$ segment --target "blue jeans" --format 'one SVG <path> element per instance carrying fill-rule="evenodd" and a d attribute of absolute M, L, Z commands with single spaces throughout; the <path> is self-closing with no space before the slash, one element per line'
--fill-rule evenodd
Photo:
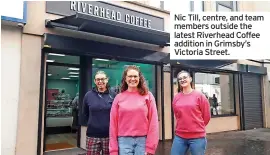
<path fill-rule="evenodd" d="M 171 150 L 171 155 L 185 155 L 187 154 L 187 150 L 190 149 L 191 155 L 205 155 L 205 152 L 207 144 L 207 140 L 206 138 L 190 139 L 185 139 L 178 136 L 174 136 L 176 137 L 174 138 Z"/>
<path fill-rule="evenodd" d="M 120 155 L 144 155 L 145 153 L 146 141 L 146 137 L 118 137 L 119 154 Z"/>

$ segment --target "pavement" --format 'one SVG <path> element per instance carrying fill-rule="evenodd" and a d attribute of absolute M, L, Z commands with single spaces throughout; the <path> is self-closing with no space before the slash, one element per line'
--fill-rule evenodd
<path fill-rule="evenodd" d="M 239 131 L 235 131 L 218 133 L 210 134 L 207 135 L 208 143 L 206 154 L 207 155 L 270 155 L 270 129 L 253 129 L 255 130 Z M 172 141 L 167 141 L 165 142 L 161 142 L 158 149 L 156 153 L 156 155 L 170 155 L 170 151 L 172 143 Z"/>
<path fill-rule="evenodd" d="M 208 144 L 206 152 L 206 155 L 270 155 L 270 129 L 253 129 L 255 130 L 241 131 L 236 131 L 217 133 L 211 134 L 207 134 Z M 85 155 L 84 151 L 81 149 L 77 148 L 75 149 L 66 150 L 58 151 L 54 151 L 45 153 L 45 155 Z M 171 146 L 173 141 L 169 140 L 171 141 L 160 142 L 157 150 L 155 155 L 170 155 Z"/>

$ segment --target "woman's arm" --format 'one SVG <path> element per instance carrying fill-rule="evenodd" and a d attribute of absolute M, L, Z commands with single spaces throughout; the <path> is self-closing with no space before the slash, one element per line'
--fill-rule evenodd
<path fill-rule="evenodd" d="M 116 96 L 113 102 L 110 114 L 110 123 L 109 140 L 109 149 L 110 155 L 118 155 L 118 139 L 117 141 L 118 133 L 118 100 L 117 96 Z"/>
<path fill-rule="evenodd" d="M 146 141 L 146 152 L 149 154 L 155 154 L 155 152 L 157 148 L 159 140 L 159 132 L 158 115 L 156 105 L 155 99 L 151 92 L 149 95 L 150 100 L 148 102 L 148 114 L 149 124 L 149 128 Z"/>
<path fill-rule="evenodd" d="M 208 100 L 205 96 L 205 95 L 202 94 L 201 97 L 200 104 L 200 108 L 202 113 L 202 117 L 204 121 L 205 126 L 207 126 L 209 122 L 211 117 L 210 108 L 210 104 Z"/>

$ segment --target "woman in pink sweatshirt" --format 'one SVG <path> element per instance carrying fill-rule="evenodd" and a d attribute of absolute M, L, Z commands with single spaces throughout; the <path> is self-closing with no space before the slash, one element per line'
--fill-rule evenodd
<path fill-rule="evenodd" d="M 115 98 L 112 107 L 110 117 L 110 132 L 109 147 L 110 155 L 151 155 L 155 154 L 159 139 L 158 118 L 155 99 L 152 94 L 148 89 L 146 85 L 146 82 L 141 72 L 138 67 L 134 66 L 130 66 L 125 69 L 122 79 L 121 92 Z"/>
<path fill-rule="evenodd" d="M 171 155 L 185 155 L 189 148 L 192 155 L 204 155 L 206 149 L 207 143 L 205 127 L 209 123 L 210 119 L 210 105 L 205 95 L 198 91 L 192 89 L 191 85 L 192 79 L 190 75 L 187 71 L 181 71 L 177 76 L 178 82 L 183 90 L 175 96 L 173 100 L 173 109 L 176 120 L 175 138 L 174 139 L 171 150 Z"/>

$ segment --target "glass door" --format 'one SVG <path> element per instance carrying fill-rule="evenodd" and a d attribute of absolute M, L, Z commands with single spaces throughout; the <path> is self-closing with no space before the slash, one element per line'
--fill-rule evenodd
<path fill-rule="evenodd" d="M 80 129 L 78 124 L 79 98 L 80 69 L 79 64 L 79 56 L 70 56 L 61 54 L 49 53 L 47 56 L 47 67 L 46 90 L 46 94 L 45 117 L 45 152 L 59 150 L 68 149 L 77 147 L 78 138 L 78 130 Z"/>

